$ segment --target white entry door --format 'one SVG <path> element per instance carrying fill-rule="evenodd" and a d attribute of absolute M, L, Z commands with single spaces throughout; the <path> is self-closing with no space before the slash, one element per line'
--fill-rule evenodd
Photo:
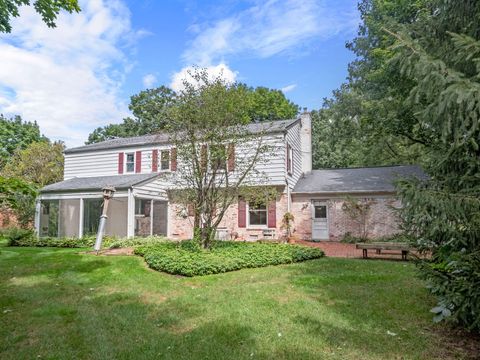
<path fill-rule="evenodd" d="M 328 223 L 328 215 L 327 206 L 326 202 L 322 201 L 312 200 L 312 240 L 329 240 Z"/>

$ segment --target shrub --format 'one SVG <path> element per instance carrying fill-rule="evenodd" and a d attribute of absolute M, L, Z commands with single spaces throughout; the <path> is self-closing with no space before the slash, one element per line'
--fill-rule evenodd
<path fill-rule="evenodd" d="M 95 241 L 95 237 L 71 238 L 61 238 L 43 237 L 39 238 L 35 236 L 32 231 L 31 236 L 11 240 L 10 246 L 29 247 L 50 247 L 73 248 L 77 248 L 92 247 Z"/>
<path fill-rule="evenodd" d="M 324 253 L 319 249 L 296 245 L 265 243 L 255 243 L 220 241 L 214 242 L 209 250 L 200 249 L 193 241 L 183 241 L 178 243 L 169 242 L 153 245 L 140 246 L 135 249 L 135 254 L 143 256 L 146 262 L 152 269 L 178 275 L 191 276 L 214 274 L 237 270 L 244 268 L 251 268 L 291 263 L 323 257 Z"/>
<path fill-rule="evenodd" d="M 104 239 L 103 246 L 111 249 L 120 248 L 130 247 L 142 245 L 149 245 L 156 244 L 167 241 L 166 237 L 158 236 L 149 236 L 151 237 L 140 238 L 142 237 L 127 239 L 129 238 L 110 238 Z"/>
<path fill-rule="evenodd" d="M 35 238 L 34 230 L 29 229 L 25 229 L 14 227 L 0 230 L 0 237 L 6 240 L 6 246 L 17 246 L 14 244 L 19 243 L 26 242 L 30 241 Z"/>
<path fill-rule="evenodd" d="M 18 228 L 11 228 L 6 230 L 0 231 L 0 237 L 6 240 L 6 246 L 33 247 L 50 247 L 73 248 L 78 248 L 93 247 L 96 237 L 94 236 L 86 236 L 81 238 L 65 237 L 56 238 L 52 237 L 45 237 L 37 238 L 32 230 L 26 230 Z M 120 248 L 144 245 L 158 244 L 160 242 L 165 241 L 165 237 L 159 237 L 155 236 L 144 238 L 135 238 L 131 239 L 106 236 L 102 242 L 102 248 Z"/>

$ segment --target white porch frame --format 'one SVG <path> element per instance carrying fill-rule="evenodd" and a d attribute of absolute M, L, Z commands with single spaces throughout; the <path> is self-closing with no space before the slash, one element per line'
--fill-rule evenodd
<path fill-rule="evenodd" d="M 36 237 L 40 236 L 41 201 L 48 200 L 79 200 L 79 217 L 78 236 L 80 239 L 84 234 L 84 200 L 87 199 L 102 198 L 103 193 L 99 191 L 97 192 L 81 192 L 59 193 L 45 193 L 40 195 L 36 200 L 35 215 L 35 227 Z M 114 198 L 127 198 L 127 238 L 133 238 L 135 235 L 135 200 L 136 198 L 154 201 L 164 201 L 167 205 L 167 235 L 168 237 L 170 224 L 168 220 L 170 212 L 170 204 L 168 199 L 153 192 L 137 191 L 135 189 L 129 188 L 131 189 L 119 191 L 114 194 Z M 153 220 L 153 206 L 151 206 L 151 215 Z M 152 233 L 153 227 L 153 222 L 151 222 L 151 229 L 150 233 Z"/>

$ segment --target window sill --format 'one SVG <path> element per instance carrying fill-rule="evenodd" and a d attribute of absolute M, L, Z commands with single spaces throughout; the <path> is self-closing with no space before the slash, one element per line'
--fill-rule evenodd
<path fill-rule="evenodd" d="M 260 225 L 262 226 L 250 226 L 246 228 L 246 231 L 261 231 L 270 230 L 274 230 L 274 228 L 269 228 L 269 227 L 265 225 L 266 226 Z"/>

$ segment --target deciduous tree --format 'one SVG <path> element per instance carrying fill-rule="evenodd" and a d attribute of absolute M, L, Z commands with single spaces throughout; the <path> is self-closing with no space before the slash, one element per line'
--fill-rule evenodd
<path fill-rule="evenodd" d="M 70 13 L 75 12 L 79 12 L 80 8 L 77 0 L 37 0 L 33 1 L 29 0 L 2 0 L 0 3 L 0 32 L 11 32 L 12 28 L 11 23 L 11 17 L 19 17 L 19 8 L 22 6 L 28 6 L 32 5 L 37 13 L 42 17 L 42 19 L 48 27 L 55 27 L 56 25 L 55 20 L 62 9 Z"/>
<path fill-rule="evenodd" d="M 178 202 L 191 207 L 194 215 L 194 235 L 206 249 L 215 236 L 215 231 L 229 206 L 238 200 L 238 196 L 261 197 L 269 197 L 273 189 L 257 187 L 253 191 L 251 185 L 261 185 L 265 174 L 258 171 L 257 165 L 265 161 L 268 153 L 272 150 L 264 138 L 264 131 L 259 125 L 255 132 L 247 126 L 250 122 L 246 104 L 247 99 L 238 88 L 238 84 L 227 84 L 220 77 L 210 81 L 206 71 L 198 69 L 191 73 L 194 83 L 184 81 L 185 90 L 180 92 L 174 106 L 169 109 L 168 114 L 169 121 L 166 129 L 171 137 L 179 164 L 175 173 L 176 188 L 172 190 Z"/>

